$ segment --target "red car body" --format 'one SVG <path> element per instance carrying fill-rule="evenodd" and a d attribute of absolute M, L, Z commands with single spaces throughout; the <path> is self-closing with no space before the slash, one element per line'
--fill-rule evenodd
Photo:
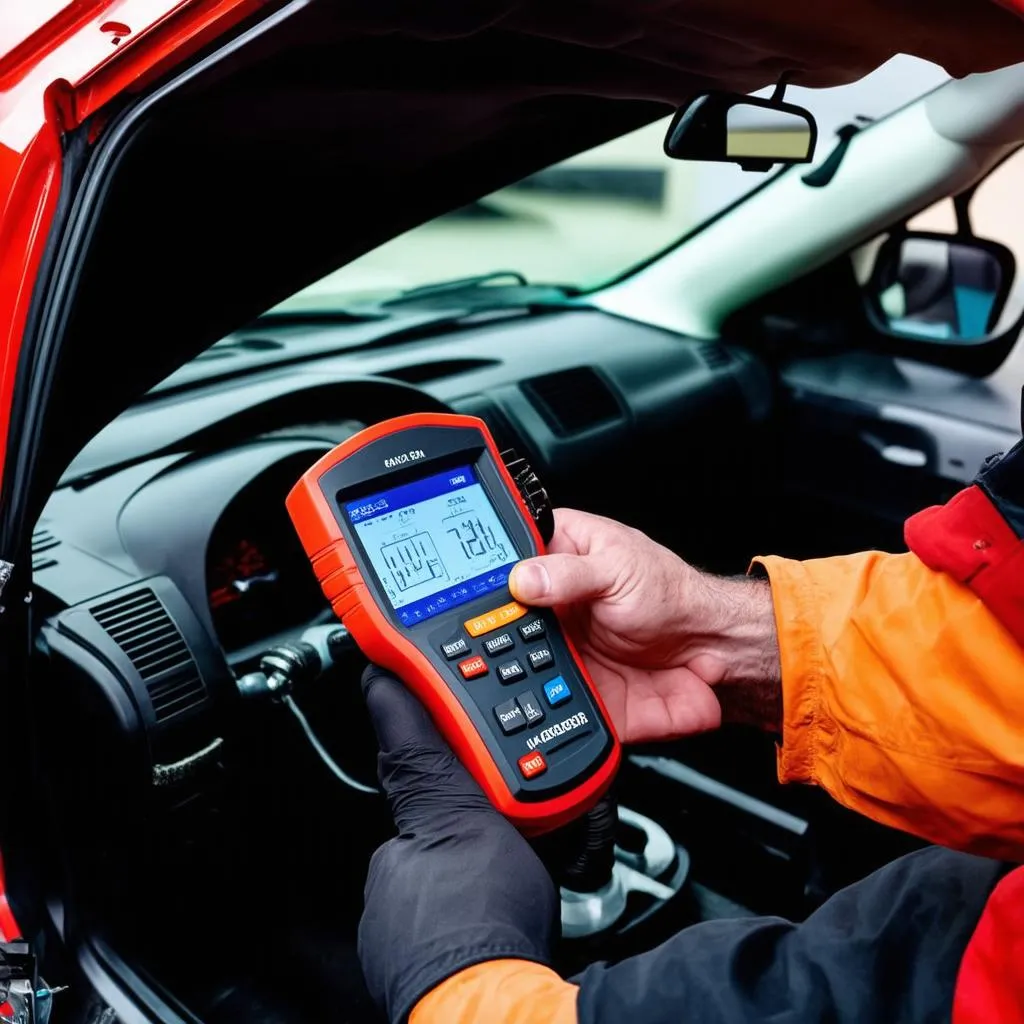
<path fill-rule="evenodd" d="M 263 5 L 259 0 L 109 0 L 41 0 L 0 14 L 0 203 L 0 408 L 0 474 L 3 469 L 17 363 L 35 281 L 54 215 L 61 182 L 61 136 L 123 94 L 144 90 L 149 82 Z"/>

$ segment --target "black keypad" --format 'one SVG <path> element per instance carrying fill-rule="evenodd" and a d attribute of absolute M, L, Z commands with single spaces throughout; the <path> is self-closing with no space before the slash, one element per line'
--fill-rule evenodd
<path fill-rule="evenodd" d="M 486 653 L 491 657 L 511 649 L 514 647 L 514 640 L 512 634 L 507 631 L 485 641 L 484 646 Z"/>
<path fill-rule="evenodd" d="M 504 734 L 512 734 L 525 727 L 527 723 L 523 711 L 515 700 L 510 700 L 494 707 L 494 713 Z"/>
<path fill-rule="evenodd" d="M 550 666 L 554 663 L 554 657 L 550 649 L 546 646 L 542 646 L 529 651 L 527 655 L 532 670 L 536 672 L 544 669 Z"/>
<path fill-rule="evenodd" d="M 498 665 L 496 670 L 499 679 L 502 683 L 507 684 L 515 682 L 525 678 L 526 674 L 525 670 L 521 663 L 516 659 L 512 659 Z"/>
<path fill-rule="evenodd" d="M 469 653 L 469 645 L 465 637 L 459 636 L 441 644 L 441 649 L 444 656 L 447 660 L 453 660 L 456 658 Z"/>
<path fill-rule="evenodd" d="M 526 691 L 518 696 L 516 700 L 523 713 L 528 724 L 532 725 L 544 719 L 544 713 L 534 694 L 530 691 Z"/>
<path fill-rule="evenodd" d="M 518 631 L 523 639 L 528 642 L 537 640 L 543 638 L 546 634 L 545 624 L 542 619 L 537 618 L 518 627 Z"/>

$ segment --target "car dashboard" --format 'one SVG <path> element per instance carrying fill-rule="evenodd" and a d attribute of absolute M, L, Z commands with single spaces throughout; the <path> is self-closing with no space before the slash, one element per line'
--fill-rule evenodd
<path fill-rule="evenodd" d="M 434 337 L 344 351 L 345 334 L 281 365 L 232 368 L 231 357 L 218 358 L 214 376 L 185 386 L 172 381 L 140 401 L 88 444 L 51 497 L 33 535 L 38 694 L 46 741 L 62 752 L 49 762 L 63 842 L 80 892 L 121 913 L 120 931 L 151 971 L 169 971 L 167 946 L 189 913 L 238 924 L 222 941 L 242 951 L 251 934 L 252 889 L 265 886 L 267 864 L 252 851 L 270 842 L 273 862 L 287 875 L 289 913 L 302 918 L 332 908 L 331 933 L 344 921 L 339 958 L 352 958 L 351 932 L 370 850 L 389 833 L 383 803 L 364 796 L 374 781 L 376 749 L 357 683 L 364 663 L 353 647 L 307 692 L 295 693 L 304 718 L 362 791 L 337 784 L 278 702 L 252 702 L 238 682 L 258 667 L 264 653 L 334 620 L 285 510 L 285 495 L 315 460 L 359 429 L 393 415 L 446 410 L 483 418 L 502 449 L 514 449 L 534 467 L 556 506 L 571 506 L 618 519 L 643 530 L 704 569 L 738 574 L 771 537 L 773 379 L 765 366 L 745 350 L 687 339 L 592 310 L 494 319 Z M 721 800 L 731 785 L 771 787 L 771 741 L 748 744 L 741 755 L 724 740 L 672 750 L 671 770 L 658 757 L 629 760 L 620 776 L 620 788 L 631 809 L 651 820 L 673 821 L 701 873 L 742 905 L 790 912 L 805 900 L 804 832 L 779 833 L 772 808 L 751 816 L 749 796 Z M 159 935 L 137 929 L 137 901 L 162 925 Z"/>
<path fill-rule="evenodd" d="M 303 471 L 324 452 L 370 422 L 405 412 L 446 409 L 483 417 L 502 446 L 515 448 L 530 459 L 555 501 L 621 517 L 706 560 L 722 556 L 723 548 L 707 531 L 722 519 L 721 481 L 701 473 L 722 458 L 753 460 L 758 422 L 766 416 L 770 400 L 765 372 L 751 357 L 711 343 L 703 345 L 591 311 L 461 331 L 455 336 L 377 350 L 325 356 L 269 373 L 256 372 L 168 393 L 156 392 L 108 427 L 80 456 L 50 501 L 35 532 L 35 578 L 40 606 L 58 616 L 158 575 L 179 591 L 204 628 L 204 641 L 231 666 L 242 665 L 281 637 L 328 618 L 328 609 L 284 510 L 284 497 Z M 687 544 L 688 520 L 703 527 Z"/>

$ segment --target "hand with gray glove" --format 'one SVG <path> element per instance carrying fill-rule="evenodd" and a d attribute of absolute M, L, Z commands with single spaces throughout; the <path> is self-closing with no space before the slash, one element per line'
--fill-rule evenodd
<path fill-rule="evenodd" d="M 420 997 L 458 971 L 484 961 L 509 958 L 548 964 L 559 913 L 558 897 L 548 873 L 526 840 L 499 814 L 438 733 L 423 706 L 399 681 L 372 665 L 364 672 L 363 689 L 380 748 L 378 773 L 399 833 L 376 851 L 371 861 L 365 891 L 365 907 L 359 930 L 359 955 L 371 994 L 391 1022 L 404 1022 Z"/>

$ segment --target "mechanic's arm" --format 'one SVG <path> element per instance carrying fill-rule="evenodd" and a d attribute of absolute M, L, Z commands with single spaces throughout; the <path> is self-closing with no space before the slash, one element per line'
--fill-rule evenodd
<path fill-rule="evenodd" d="M 845 805 L 883 823 L 904 829 L 941 845 L 1018 861 L 1024 858 L 1024 546 L 1024 447 L 1020 444 L 1001 459 L 992 459 L 974 483 L 945 505 L 928 509 L 907 521 L 908 555 L 870 553 L 800 563 L 774 558 L 758 560 L 770 577 L 779 640 L 784 711 L 779 768 L 783 782 L 816 782 Z"/>
<path fill-rule="evenodd" d="M 946 506 L 928 510 L 908 522 L 908 542 L 916 554 L 865 553 L 803 562 L 768 557 L 756 561 L 771 580 L 720 579 L 701 574 L 637 531 L 582 513 L 560 510 L 552 554 L 520 564 L 512 574 L 513 592 L 526 603 L 558 606 L 575 637 L 624 742 L 671 739 L 728 721 L 746 722 L 780 735 L 779 768 L 782 781 L 818 783 L 843 804 L 877 820 L 946 846 L 988 856 L 1024 860 L 1024 545 L 1011 523 L 1024 524 L 1024 449 L 1018 449 Z M 1000 503 L 1000 490 L 1020 501 Z"/>
<path fill-rule="evenodd" d="M 419 1001 L 409 1024 L 734 1024 L 742 1022 L 862 1024 L 866 1021 L 911 1022 L 949 1020 L 960 961 L 989 895 L 1007 869 L 999 863 L 934 847 L 901 859 L 837 894 L 801 924 L 770 917 L 711 921 L 688 927 L 656 948 L 613 964 L 597 962 L 569 982 L 540 964 L 509 961 L 484 962 L 447 979 Z"/>
<path fill-rule="evenodd" d="M 782 665 L 783 721 L 778 763 L 781 781 L 816 783 L 841 803 L 877 821 L 905 830 L 939 844 L 988 856 L 1021 860 L 1024 850 L 1024 650 L 971 590 L 925 565 L 916 555 L 863 554 L 802 562 L 767 557 L 759 560 L 770 576 Z"/>

